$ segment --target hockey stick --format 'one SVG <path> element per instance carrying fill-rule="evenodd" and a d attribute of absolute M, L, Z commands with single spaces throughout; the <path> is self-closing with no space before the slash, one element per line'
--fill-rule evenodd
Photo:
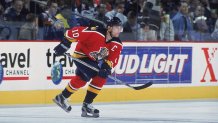
<path fill-rule="evenodd" d="M 113 80 L 120 84 L 123 84 L 135 90 L 140 90 L 151 86 L 153 83 L 152 81 L 148 81 L 148 82 L 140 86 L 135 87 L 128 84 L 110 75 L 108 77 Z M 74 60 L 75 61 L 79 62 L 80 63 L 93 70 L 97 72 L 99 72 L 99 69 L 98 69 L 94 67 L 79 59 L 73 57 L 69 54 L 65 53 L 66 56 Z"/>
<path fill-rule="evenodd" d="M 103 25 L 104 27 L 105 29 L 107 25 L 102 21 L 92 18 L 87 17 L 82 15 L 78 13 L 73 12 L 72 14 L 73 14 L 80 17 L 93 21 Z"/>
<path fill-rule="evenodd" d="M 0 61 L 0 85 L 2 83 L 4 74 L 4 70 L 2 65 Z"/>

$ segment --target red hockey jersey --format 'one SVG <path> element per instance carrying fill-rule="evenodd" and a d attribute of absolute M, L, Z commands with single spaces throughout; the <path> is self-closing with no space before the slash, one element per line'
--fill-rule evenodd
<path fill-rule="evenodd" d="M 106 35 L 105 37 L 106 31 L 94 30 L 90 27 L 75 27 L 71 29 L 66 31 L 65 36 L 66 39 L 72 42 L 78 42 L 75 50 L 74 53 L 87 57 L 91 58 L 91 59 L 96 61 L 99 60 L 104 59 L 110 62 L 112 67 L 114 67 L 117 65 L 122 48 L 122 44 L 119 38 L 113 38 L 110 40 L 106 41 Z"/>

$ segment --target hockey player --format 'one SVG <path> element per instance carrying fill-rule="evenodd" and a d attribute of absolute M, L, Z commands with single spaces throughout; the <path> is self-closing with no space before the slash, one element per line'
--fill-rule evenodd
<path fill-rule="evenodd" d="M 75 50 L 72 56 L 81 60 L 99 69 L 99 73 L 89 68 L 78 62 L 74 62 L 77 67 L 76 74 L 71 80 L 63 91 L 52 100 L 59 106 L 67 112 L 71 112 L 71 106 L 68 104 L 67 99 L 80 88 L 84 86 L 87 82 L 91 81 L 88 87 L 87 91 L 82 107 L 82 112 L 81 117 L 99 117 L 99 110 L 94 108 L 92 105 L 93 101 L 96 97 L 102 88 L 106 81 L 106 79 L 111 73 L 111 69 L 116 66 L 122 49 L 122 43 L 119 37 L 120 32 L 122 32 L 123 27 L 120 19 L 114 16 L 107 24 L 107 28 L 101 29 L 90 27 L 75 27 L 71 29 L 66 31 L 65 36 L 61 43 L 54 48 L 55 54 L 59 56 L 64 54 L 70 47 L 72 42 L 77 42 Z M 98 64 L 101 63 L 101 65 Z"/>

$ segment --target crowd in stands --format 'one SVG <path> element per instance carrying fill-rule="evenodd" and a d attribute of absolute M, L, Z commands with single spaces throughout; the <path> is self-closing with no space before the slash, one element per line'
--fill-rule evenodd
<path fill-rule="evenodd" d="M 134 41 L 218 41 L 218 0 L 47 0 L 0 0 L 0 40 L 61 40 L 63 37 L 66 30 L 75 26 L 97 26 L 102 29 L 104 25 L 76 16 L 72 13 L 78 13 L 84 16 L 97 19 L 106 23 L 108 19 L 110 19 L 115 16 L 121 19 L 123 26 L 123 32 L 120 36 L 121 40 Z"/>

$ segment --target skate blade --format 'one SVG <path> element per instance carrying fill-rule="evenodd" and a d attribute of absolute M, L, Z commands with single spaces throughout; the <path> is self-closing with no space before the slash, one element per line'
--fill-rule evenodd
<path fill-rule="evenodd" d="M 64 108 L 54 99 L 53 100 L 54 104 L 55 103 L 65 111 L 65 112 L 69 113 L 71 111 L 71 107 L 70 110 L 68 110 Z"/>
<path fill-rule="evenodd" d="M 82 112 L 81 117 L 94 118 L 98 118 L 99 116 L 99 114 L 89 114 L 85 112 Z"/>

